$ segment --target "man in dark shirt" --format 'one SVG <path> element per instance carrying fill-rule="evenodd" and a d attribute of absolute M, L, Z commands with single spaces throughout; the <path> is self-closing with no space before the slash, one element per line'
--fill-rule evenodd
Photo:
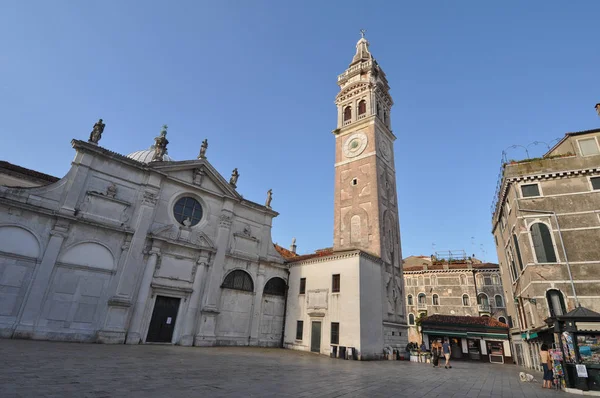
<path fill-rule="evenodd" d="M 445 339 L 443 344 L 442 347 L 442 351 L 444 355 L 445 359 L 445 368 L 448 369 L 453 367 L 449 365 L 450 360 L 451 352 L 451 347 L 448 339 Z"/>

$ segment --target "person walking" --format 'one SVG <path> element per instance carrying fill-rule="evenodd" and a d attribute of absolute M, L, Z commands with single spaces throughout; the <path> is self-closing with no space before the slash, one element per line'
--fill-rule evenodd
<path fill-rule="evenodd" d="M 448 369 L 453 368 L 450 365 L 451 347 L 448 339 L 446 337 L 442 346 L 442 351 L 445 358 L 445 368 Z"/>
<path fill-rule="evenodd" d="M 439 365 L 439 359 L 441 347 L 441 345 L 438 340 L 434 340 L 431 346 L 432 358 L 432 363 L 434 368 L 437 368 Z"/>
<path fill-rule="evenodd" d="M 552 359 L 548 351 L 548 347 L 545 343 L 541 345 L 540 356 L 541 361 L 543 369 L 543 384 L 542 388 L 547 388 L 551 389 L 552 387 L 553 376 L 552 365 Z"/>

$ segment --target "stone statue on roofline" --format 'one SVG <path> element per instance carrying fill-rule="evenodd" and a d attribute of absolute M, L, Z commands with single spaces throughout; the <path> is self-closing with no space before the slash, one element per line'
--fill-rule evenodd
<path fill-rule="evenodd" d="M 168 141 L 166 137 L 168 125 L 163 125 L 159 136 L 155 137 L 155 142 L 154 149 L 155 149 L 152 161 L 163 161 L 163 158 L 166 153 Z"/>
<path fill-rule="evenodd" d="M 101 138 L 105 125 L 102 119 L 98 119 L 100 120 L 94 124 L 93 129 L 90 135 L 88 142 L 95 144 L 99 144 L 98 143 Z"/>
<path fill-rule="evenodd" d="M 208 147 L 208 143 L 207 139 L 204 139 L 201 146 L 200 151 L 198 158 L 199 159 L 205 159 L 206 157 L 206 152 Z"/>
<path fill-rule="evenodd" d="M 238 169 L 236 168 L 234 168 L 229 182 L 235 189 L 239 176 Z"/>
<path fill-rule="evenodd" d="M 600 103 L 597 103 L 595 106 L 595 108 L 598 114 L 599 117 L 600 115 Z"/>
<path fill-rule="evenodd" d="M 269 189 L 267 192 L 267 197 L 266 201 L 265 206 L 270 209 L 271 208 L 272 194 L 272 189 Z"/>

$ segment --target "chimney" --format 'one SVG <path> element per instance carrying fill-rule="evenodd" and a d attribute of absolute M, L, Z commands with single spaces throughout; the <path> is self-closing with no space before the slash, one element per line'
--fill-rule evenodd
<path fill-rule="evenodd" d="M 292 243 L 289 249 L 291 252 L 296 253 L 297 246 L 296 243 L 296 239 L 295 236 L 292 240 Z"/>

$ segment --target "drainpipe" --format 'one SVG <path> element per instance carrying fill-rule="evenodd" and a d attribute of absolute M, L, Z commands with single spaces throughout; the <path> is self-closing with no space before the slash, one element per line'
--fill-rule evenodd
<path fill-rule="evenodd" d="M 551 214 L 554 218 L 556 224 L 559 237 L 561 243 L 562 249 L 563 254 L 567 268 L 571 286 L 576 305 L 576 307 L 580 307 L 580 305 L 572 276 L 571 268 L 568 259 L 561 231 L 555 211 L 537 210 L 523 209 L 519 209 L 519 211 L 533 213 Z"/>
<path fill-rule="evenodd" d="M 286 286 L 285 298 L 284 305 L 284 309 L 282 326 L 281 343 L 280 341 L 281 348 L 284 348 L 284 343 L 285 329 L 286 321 L 287 305 L 289 289 L 289 284 L 290 274 L 289 267 L 286 271 L 288 276 Z"/>

